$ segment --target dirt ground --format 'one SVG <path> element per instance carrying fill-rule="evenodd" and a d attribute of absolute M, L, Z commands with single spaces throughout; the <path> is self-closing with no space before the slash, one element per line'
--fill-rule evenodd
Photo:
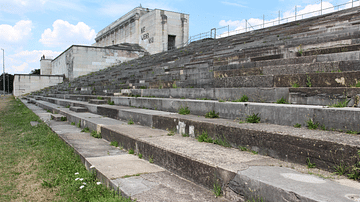
<path fill-rule="evenodd" d="M 0 168 L 0 177 L 0 186 L 0 190 L 2 190 L 0 200 L 13 201 L 54 201 L 58 199 L 54 190 L 42 186 L 42 181 L 38 175 L 38 169 L 39 165 L 37 155 L 30 150 L 17 149 L 13 143 L 14 140 L 19 139 L 10 137 L 11 135 L 15 136 L 17 134 L 11 134 L 3 132 L 3 124 L 0 123 L 0 151 L 1 155 L 14 154 L 8 157 L 4 156 L 0 158 Z M 7 106 L 13 97 L 9 95 L 7 96 L 0 95 L 0 114 L 4 114 Z M 5 166 L 9 161 L 16 162 L 17 166 Z M 20 134 L 21 138 L 24 134 Z M 19 156 L 15 154 L 19 152 Z"/>

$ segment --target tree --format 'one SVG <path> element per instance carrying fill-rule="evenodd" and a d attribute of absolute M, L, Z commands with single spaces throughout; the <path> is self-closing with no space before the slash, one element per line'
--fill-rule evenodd
<path fill-rule="evenodd" d="M 40 75 L 40 69 L 33 69 L 35 70 L 31 70 L 30 75 Z"/>

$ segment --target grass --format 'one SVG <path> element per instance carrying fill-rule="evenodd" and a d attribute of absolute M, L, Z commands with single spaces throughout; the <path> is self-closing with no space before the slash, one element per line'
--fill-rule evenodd
<path fill-rule="evenodd" d="M 70 147 L 63 141 L 37 116 L 19 101 L 11 98 L 5 108 L 0 107 L 0 127 L 1 125 L 0 146 L 0 201 L 40 201 L 42 196 L 50 201 L 132 201 L 118 196 L 114 192 L 102 185 L 98 185 L 96 177 L 93 173 L 87 171 L 85 167 L 81 162 L 80 157 L 75 153 L 73 148 Z M 36 121 L 40 123 L 36 127 L 30 126 L 30 121 Z M 87 183 L 81 190 L 80 187 L 82 183 Z M 81 177 L 84 180 L 74 180 Z M 0 102 L 5 102 L 2 98 Z"/>
<path fill-rule="evenodd" d="M 259 116 L 259 113 L 253 113 L 252 115 L 248 115 L 246 119 L 246 122 L 249 123 L 259 123 L 261 119 Z"/>
<path fill-rule="evenodd" d="M 223 134 L 223 137 L 221 138 L 217 137 L 214 141 L 214 144 L 216 144 L 220 145 L 224 147 L 231 147 L 231 146 Z"/>
<path fill-rule="evenodd" d="M 179 111 L 179 114 L 185 115 L 190 114 L 190 109 L 189 111 L 188 107 L 185 107 L 181 106 L 178 111 Z"/>
<path fill-rule="evenodd" d="M 67 117 L 61 117 L 61 119 L 60 117 L 61 121 L 67 121 Z"/>
<path fill-rule="evenodd" d="M 244 95 L 239 99 L 238 100 L 234 100 L 231 102 L 248 102 L 249 99 L 248 96 Z"/>
<path fill-rule="evenodd" d="M 134 124 L 133 120 L 131 118 L 128 122 L 129 126 L 130 125 Z"/>
<path fill-rule="evenodd" d="M 241 151 L 248 151 L 248 149 L 247 148 L 242 146 L 238 146 Z"/>
<path fill-rule="evenodd" d="M 92 130 L 91 132 L 91 136 L 95 138 L 102 138 L 101 133 L 96 132 L 98 131 Z"/>
<path fill-rule="evenodd" d="M 225 100 L 219 99 L 218 102 L 225 102 Z"/>
<path fill-rule="evenodd" d="M 107 104 L 112 105 L 114 105 L 114 101 L 108 100 L 107 99 Z"/>
<path fill-rule="evenodd" d="M 337 102 L 337 103 L 330 105 L 327 106 L 331 107 L 340 108 L 347 107 L 347 106 L 350 101 L 350 99 L 345 99 L 345 100 Z"/>
<path fill-rule="evenodd" d="M 319 123 L 315 123 L 310 119 L 307 121 L 306 122 L 308 129 L 309 129 L 313 130 L 318 128 L 319 127 Z"/>
<path fill-rule="evenodd" d="M 141 153 L 140 154 L 139 152 L 138 156 L 141 160 L 143 156 Z"/>
<path fill-rule="evenodd" d="M 277 104 L 289 104 L 289 103 L 283 96 L 282 98 L 277 100 L 276 103 Z"/>
<path fill-rule="evenodd" d="M 150 156 L 149 159 L 149 163 L 154 163 L 153 156 Z"/>
<path fill-rule="evenodd" d="M 301 128 L 302 125 L 298 123 L 297 123 L 293 126 L 296 128 Z"/>
<path fill-rule="evenodd" d="M 90 132 L 90 130 L 87 126 L 86 128 L 82 129 L 81 132 L 88 132 L 86 133 Z"/>
<path fill-rule="evenodd" d="M 311 79 L 309 75 L 305 75 L 307 76 L 307 80 L 306 85 L 308 87 L 312 87 Z"/>
<path fill-rule="evenodd" d="M 189 137 L 189 134 L 185 133 L 182 133 L 182 136 L 185 137 Z"/>
<path fill-rule="evenodd" d="M 211 111 L 205 114 L 205 118 L 219 118 L 219 113 L 217 113 L 213 110 L 214 111 Z"/>
<path fill-rule="evenodd" d="M 98 100 L 103 100 L 105 98 L 101 97 L 97 97 Z"/>
<path fill-rule="evenodd" d="M 118 142 L 116 141 L 111 141 L 110 145 L 116 147 L 118 147 Z"/>
<path fill-rule="evenodd" d="M 81 121 L 79 121 L 77 125 L 78 128 L 81 128 Z"/>
<path fill-rule="evenodd" d="M 71 122 L 71 125 L 75 125 L 75 122 Z"/>

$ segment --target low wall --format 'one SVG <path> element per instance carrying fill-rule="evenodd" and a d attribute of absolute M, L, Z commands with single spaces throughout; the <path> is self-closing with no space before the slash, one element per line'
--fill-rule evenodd
<path fill-rule="evenodd" d="M 14 76 L 13 89 L 13 95 L 16 97 L 42 89 L 46 87 L 53 86 L 63 82 L 63 75 L 37 75 L 19 74 L 15 74 Z"/>

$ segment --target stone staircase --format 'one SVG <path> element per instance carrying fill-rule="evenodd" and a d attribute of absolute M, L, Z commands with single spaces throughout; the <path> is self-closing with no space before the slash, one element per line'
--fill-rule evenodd
<path fill-rule="evenodd" d="M 344 175 L 353 174 L 351 170 L 360 160 L 358 153 L 360 146 L 359 102 L 360 98 L 360 6 L 337 12 L 219 39 L 206 39 L 194 42 L 185 47 L 137 59 L 54 86 L 32 94 L 28 99 L 42 108 L 54 110 L 60 106 L 59 112 L 67 116 L 67 120 L 78 122 L 64 106 L 78 107 L 88 109 L 88 113 L 126 122 L 132 120 L 138 125 L 136 130 L 142 131 L 140 135 L 128 128 L 124 133 L 120 126 L 106 127 L 83 117 L 84 126 L 101 132 L 106 140 L 122 142 L 125 149 L 135 148 L 143 154 L 154 157 L 160 166 L 182 177 L 207 188 L 212 189 L 215 173 L 224 190 L 230 190 L 244 200 L 251 200 L 255 197 L 265 197 L 267 201 L 323 201 L 352 201 L 345 199 L 345 193 L 335 200 L 335 196 L 324 194 L 319 187 L 313 187 L 314 198 L 294 189 L 289 190 L 279 185 L 270 184 L 274 179 L 264 174 L 262 179 L 270 179 L 265 182 L 253 179 L 262 175 L 256 175 L 257 169 L 269 170 L 269 176 L 282 169 L 278 165 L 295 165 L 301 167 L 314 163 L 321 172 L 336 172 L 340 165 L 348 168 Z M 192 143 L 184 140 L 181 135 L 199 138 L 205 132 L 209 138 L 229 147 L 218 154 L 229 162 L 219 160 L 219 156 L 209 155 L 218 152 L 216 145 L 209 144 L 206 149 L 201 147 L 194 153 L 190 152 Z M 243 162 L 230 155 L 239 152 L 239 148 L 260 154 L 262 159 L 269 155 L 267 162 L 277 161 L 274 172 L 269 164 Z M 173 131 L 176 137 L 169 142 L 159 134 L 154 141 L 146 139 L 146 131 L 153 129 Z M 255 115 L 261 117 L 260 124 L 243 123 L 250 117 Z M 219 115 L 219 119 L 208 119 L 203 116 L 212 110 Z M 179 109 L 187 107 L 191 115 L 178 115 Z M 270 193 L 272 189 L 278 189 L 281 200 Z M 289 104 L 275 104 L 282 99 Z M 245 96 L 249 98 L 243 102 L 238 101 Z M 101 97 L 102 103 L 95 101 Z M 315 125 L 318 130 L 310 130 Z M 343 107 L 334 107 L 340 103 Z M 359 189 L 359 184 L 354 182 Z"/>

